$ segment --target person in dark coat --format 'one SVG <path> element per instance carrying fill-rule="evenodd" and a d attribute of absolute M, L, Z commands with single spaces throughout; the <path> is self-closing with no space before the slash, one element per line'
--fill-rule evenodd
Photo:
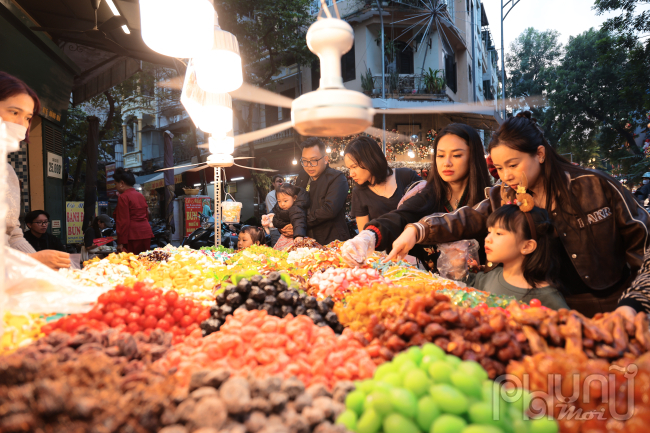
<path fill-rule="evenodd" d="M 328 166 L 328 157 L 325 151 L 325 145 L 318 137 L 310 137 L 302 143 L 302 156 L 300 162 L 309 178 L 306 188 L 309 194 L 311 203 L 307 215 L 307 235 L 316 240 L 320 245 L 325 245 L 335 240 L 346 241 L 349 237 L 349 232 L 345 218 L 345 204 L 348 193 L 348 185 L 346 177 L 343 173 Z M 293 236 L 293 228 L 290 224 L 280 231 L 286 236 Z"/>
<path fill-rule="evenodd" d="M 310 198 L 308 193 L 304 190 L 288 183 L 282 183 L 276 190 L 276 203 L 272 210 L 273 216 L 273 227 L 280 229 L 290 224 L 293 226 L 293 236 L 294 242 L 300 244 L 307 233 L 307 214 L 309 207 Z"/>
<path fill-rule="evenodd" d="M 35 210 L 26 214 L 25 218 L 25 222 L 29 230 L 24 234 L 24 238 L 31 244 L 35 251 L 52 250 L 65 252 L 65 248 L 59 238 L 47 232 L 50 221 L 50 217 L 48 213 L 42 210 Z"/>

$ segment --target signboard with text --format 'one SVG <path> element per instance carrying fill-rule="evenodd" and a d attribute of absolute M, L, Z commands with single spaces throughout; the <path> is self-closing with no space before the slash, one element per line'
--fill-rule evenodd
<path fill-rule="evenodd" d="M 66 202 L 66 219 L 67 241 L 68 244 L 83 243 L 83 233 L 82 228 L 84 216 L 84 201 L 73 201 L 71 202 Z"/>
<path fill-rule="evenodd" d="M 62 179 L 63 177 L 63 160 L 62 156 L 49 152 L 47 152 L 47 177 Z"/>
<path fill-rule="evenodd" d="M 106 174 L 106 189 L 108 198 L 117 196 L 117 193 L 115 182 L 113 176 L 116 168 L 116 164 L 112 163 L 105 166 Z"/>
<path fill-rule="evenodd" d="M 197 213 L 201 213 L 203 208 L 204 203 L 210 204 L 210 197 L 192 197 L 190 198 L 185 198 L 185 216 L 186 236 L 187 236 L 200 227 L 200 221 Z"/>

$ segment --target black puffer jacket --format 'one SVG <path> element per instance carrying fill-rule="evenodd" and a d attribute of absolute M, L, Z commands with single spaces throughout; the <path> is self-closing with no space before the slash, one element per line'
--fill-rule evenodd
<path fill-rule="evenodd" d="M 286 210 L 281 209 L 277 203 L 273 208 L 272 212 L 274 213 L 273 222 L 273 226 L 276 228 L 281 229 L 290 223 L 293 227 L 293 237 L 305 237 L 307 234 L 307 214 L 310 202 L 310 196 L 305 190 L 301 188 L 296 200 L 292 206 Z"/>

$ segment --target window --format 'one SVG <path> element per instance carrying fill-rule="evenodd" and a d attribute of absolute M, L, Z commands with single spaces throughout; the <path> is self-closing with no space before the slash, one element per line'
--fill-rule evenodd
<path fill-rule="evenodd" d="M 398 73 L 403 74 L 414 74 L 414 55 L 413 50 L 410 46 L 406 46 L 404 42 L 399 41 L 395 43 L 396 47 L 397 60 L 396 64 Z"/>
<path fill-rule="evenodd" d="M 492 91 L 491 86 L 490 80 L 484 80 L 483 83 L 483 91 L 485 100 L 493 100 L 494 98 Z"/>
<path fill-rule="evenodd" d="M 291 108 L 283 108 L 285 107 L 281 108 L 282 117 L 282 121 L 284 122 L 292 120 L 291 119 Z M 293 88 L 281 92 L 282 95 L 288 97 L 292 99 L 294 99 L 296 94 L 296 90 L 297 89 Z"/>
<path fill-rule="evenodd" d="M 265 119 L 266 127 L 267 127 L 279 124 L 278 111 L 277 107 L 272 106 L 268 105 L 265 105 Z"/>
<path fill-rule="evenodd" d="M 470 83 L 472 83 L 472 70 L 471 66 L 472 65 L 468 66 L 469 80 Z"/>
<path fill-rule="evenodd" d="M 353 81 L 356 77 L 355 64 L 355 48 L 354 43 L 352 47 L 347 53 L 342 56 L 341 61 L 341 66 L 342 76 L 343 82 Z"/>
<path fill-rule="evenodd" d="M 454 57 L 455 56 L 445 55 L 445 73 L 446 83 L 449 88 L 455 93 L 457 92 L 457 69 L 456 71 L 457 64 Z"/>

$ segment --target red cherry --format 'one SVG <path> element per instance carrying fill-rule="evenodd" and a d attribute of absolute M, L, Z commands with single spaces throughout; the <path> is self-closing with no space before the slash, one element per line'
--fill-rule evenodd
<path fill-rule="evenodd" d="M 111 322 L 110 325 L 111 327 L 116 328 L 120 325 L 125 325 L 125 320 L 119 317 L 115 317 Z"/>
<path fill-rule="evenodd" d="M 154 295 L 148 299 L 148 303 L 151 304 L 156 304 L 156 305 L 160 303 L 161 299 L 158 295 Z"/>
<path fill-rule="evenodd" d="M 126 298 L 129 302 L 133 303 L 138 301 L 140 297 L 140 295 L 139 291 L 134 290 L 130 290 L 126 292 Z"/>
<path fill-rule="evenodd" d="M 181 297 L 180 297 L 174 304 L 176 308 L 183 310 L 187 304 L 188 303 L 187 300 Z"/>
<path fill-rule="evenodd" d="M 137 306 L 143 310 L 146 307 L 147 303 L 145 298 L 144 297 L 140 297 L 134 304 L 134 306 Z"/>
<path fill-rule="evenodd" d="M 115 294 L 115 302 L 121 305 L 125 304 L 127 302 L 126 299 L 126 292 L 124 291 L 116 291 Z"/>
<path fill-rule="evenodd" d="M 155 315 L 156 311 L 156 305 L 152 304 L 148 304 L 144 309 L 144 314 L 148 316 L 151 315 L 151 316 Z"/>
<path fill-rule="evenodd" d="M 148 285 L 149 284 L 141 281 L 138 281 L 134 283 L 133 288 L 134 290 L 141 291 L 144 289 L 147 289 Z"/>
<path fill-rule="evenodd" d="M 167 321 L 170 325 L 170 326 L 174 324 L 175 321 L 172 315 L 168 312 L 161 318 Z"/>
<path fill-rule="evenodd" d="M 171 290 L 166 293 L 165 293 L 164 297 L 168 304 L 174 306 L 179 297 L 178 293 L 175 290 Z"/>
<path fill-rule="evenodd" d="M 203 310 L 202 310 L 196 318 L 197 323 L 198 322 L 202 322 L 209 319 L 210 318 L 210 314 L 209 310 L 205 309 Z"/>
<path fill-rule="evenodd" d="M 114 311 L 116 317 L 118 317 L 124 319 L 128 316 L 129 312 L 129 310 L 125 308 L 119 308 Z"/>
<path fill-rule="evenodd" d="M 200 310 L 198 307 L 194 307 L 189 311 L 188 315 L 194 319 L 198 318 L 196 317 L 200 314 Z"/>
<path fill-rule="evenodd" d="M 139 325 L 137 323 L 133 322 L 127 325 L 127 328 L 128 332 L 133 333 L 135 333 L 141 330 Z"/>
<path fill-rule="evenodd" d="M 176 322 L 180 322 L 180 321 L 184 315 L 184 313 L 182 309 L 180 308 L 176 308 L 172 313 L 172 315 L 174 319 Z"/>
<path fill-rule="evenodd" d="M 154 296 L 154 292 L 152 290 L 146 289 L 141 291 L 141 295 L 146 299 L 148 299 Z"/>
<path fill-rule="evenodd" d="M 133 312 L 132 312 L 128 314 L 125 320 L 127 324 L 134 323 L 138 324 L 137 323 L 140 317 L 141 317 L 140 314 Z"/>
<path fill-rule="evenodd" d="M 155 316 L 160 319 L 167 313 L 167 309 L 165 306 L 159 305 L 155 307 Z"/>
<path fill-rule="evenodd" d="M 139 314 L 142 314 L 143 310 L 142 308 L 136 305 L 134 305 L 128 310 L 131 312 Z"/>
<path fill-rule="evenodd" d="M 170 329 L 170 323 L 168 322 L 164 319 L 160 319 L 155 327 L 166 331 Z"/>
<path fill-rule="evenodd" d="M 529 303 L 530 307 L 536 308 L 537 307 L 541 307 L 542 305 L 540 300 L 535 298 L 533 300 L 532 298 L 530 302 Z"/>
<path fill-rule="evenodd" d="M 194 308 L 192 304 L 191 303 L 188 303 L 184 306 L 183 310 L 186 315 L 190 315 L 189 314 L 193 307 Z"/>
<path fill-rule="evenodd" d="M 114 318 L 115 318 L 115 314 L 112 312 L 106 312 L 103 316 L 102 321 L 105 323 L 110 325 Z"/>
<path fill-rule="evenodd" d="M 41 332 L 46 333 L 44 334 L 49 335 L 54 329 L 53 325 L 51 324 L 46 324 L 41 327 Z"/>
<path fill-rule="evenodd" d="M 154 288 L 156 289 L 153 289 L 153 291 L 157 296 L 162 297 L 163 293 L 162 289 L 158 288 Z"/>
<path fill-rule="evenodd" d="M 193 318 L 187 315 L 186 315 L 182 317 L 179 323 L 182 328 L 185 328 L 189 326 L 194 322 Z"/>
<path fill-rule="evenodd" d="M 145 320 L 144 323 L 144 327 L 148 329 L 151 329 L 155 327 L 158 321 L 155 316 L 148 315 Z"/>
<path fill-rule="evenodd" d="M 529 305 L 525 304 L 523 304 L 519 307 L 523 310 L 527 310 L 526 309 L 530 308 Z"/>

